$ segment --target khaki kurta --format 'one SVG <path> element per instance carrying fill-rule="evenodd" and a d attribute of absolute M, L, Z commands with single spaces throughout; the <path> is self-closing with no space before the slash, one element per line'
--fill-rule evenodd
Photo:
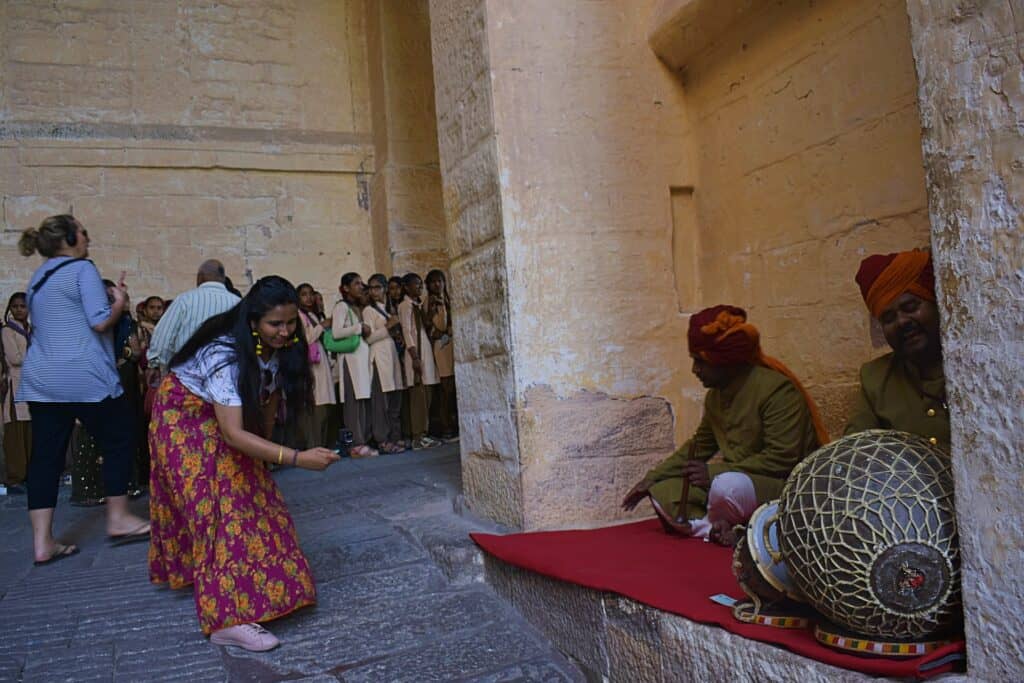
<path fill-rule="evenodd" d="M 407 352 L 404 359 L 406 376 L 409 386 L 413 385 L 414 373 L 411 354 L 407 351 L 411 348 L 416 348 L 420 350 L 421 366 L 421 382 L 425 385 L 435 385 L 440 383 L 430 341 L 426 330 L 423 326 L 421 320 L 419 325 L 414 317 L 414 308 L 419 310 L 420 306 L 414 303 L 407 295 L 399 305 L 398 312 L 402 327 Z M 419 335 L 415 335 L 419 326 Z"/>
<path fill-rule="evenodd" d="M 786 478 L 797 463 L 819 446 L 806 402 L 797 388 L 782 374 L 761 366 L 752 366 L 724 388 L 708 390 L 705 400 L 705 413 L 694 436 L 659 465 L 649 471 L 645 478 L 651 493 L 669 514 L 677 514 L 682 482 L 680 475 L 692 442 L 696 442 L 695 459 L 705 461 L 720 453 L 722 461 L 708 464 L 710 479 L 724 472 L 733 471 L 745 473 L 752 479 L 759 504 L 778 497 Z M 706 511 L 707 490 L 690 486 L 686 515 L 690 519 L 703 517 Z"/>
<path fill-rule="evenodd" d="M 388 393 L 405 388 L 400 361 L 395 343 L 386 325 L 387 318 L 373 306 L 368 306 L 363 309 L 363 322 L 370 326 L 371 334 L 366 340 L 370 348 L 371 376 L 373 367 L 376 368 L 382 392 Z"/>
<path fill-rule="evenodd" d="M 843 433 L 850 434 L 871 429 L 892 429 L 904 431 L 925 437 L 948 451 L 950 447 L 950 420 L 948 408 L 944 406 L 945 388 L 945 377 L 929 380 L 922 380 L 915 366 L 897 358 L 893 352 L 863 364 L 860 373 L 861 389 L 851 418 Z"/>
<path fill-rule="evenodd" d="M 441 339 L 434 339 L 433 344 L 433 352 L 438 376 L 442 378 L 454 376 L 454 361 L 453 344 L 451 338 L 451 332 L 448 328 L 447 309 L 442 303 L 435 308 L 432 320 L 432 325 L 436 335 L 448 334 L 448 342 L 443 344 Z"/>
<path fill-rule="evenodd" d="M 347 366 L 350 376 L 353 390 L 356 399 L 369 399 L 371 392 L 371 379 L 369 359 L 369 347 L 362 338 L 358 347 L 353 353 L 339 354 L 337 373 L 339 384 L 339 401 L 344 402 L 348 398 L 345 394 L 343 368 Z M 339 301 L 334 308 L 332 316 L 332 336 L 336 339 L 362 333 L 362 320 L 358 312 L 344 301 Z"/>
<path fill-rule="evenodd" d="M 10 388 L 3 405 L 3 423 L 7 424 L 15 420 L 20 421 L 27 421 L 31 419 L 27 403 L 14 402 L 14 397 L 20 382 L 23 364 L 28 346 L 27 338 L 9 327 L 5 326 L 0 331 L 2 338 L 3 350 L 9 370 Z"/>
<path fill-rule="evenodd" d="M 336 402 L 333 378 L 328 354 L 320 342 L 324 329 L 322 325 L 311 315 L 303 311 L 300 315 L 307 341 L 310 346 L 315 345 L 320 346 L 320 362 L 312 364 L 311 368 L 314 380 L 314 405 L 332 405 Z"/>

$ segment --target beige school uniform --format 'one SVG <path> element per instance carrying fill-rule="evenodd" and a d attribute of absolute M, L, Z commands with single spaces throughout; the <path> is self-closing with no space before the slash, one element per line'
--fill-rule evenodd
<path fill-rule="evenodd" d="M 11 328 L 4 326 L 0 332 L 6 361 L 9 369 L 10 389 L 6 398 L 3 413 L 3 422 L 7 424 L 13 421 L 30 421 L 28 403 L 14 402 L 14 396 L 20 383 L 22 368 L 27 350 L 28 343 L 25 337 Z"/>
<path fill-rule="evenodd" d="M 1 331 L 3 349 L 9 372 L 9 390 L 2 405 L 4 429 L 3 440 L 3 449 L 5 457 L 5 475 L 4 482 L 8 485 L 19 485 L 25 481 L 31 452 L 31 427 L 30 414 L 27 403 L 14 402 L 14 397 L 19 385 L 28 344 L 24 336 L 12 329 L 5 327 Z"/>
<path fill-rule="evenodd" d="M 438 339 L 433 342 L 433 350 L 438 376 L 442 378 L 454 376 L 454 361 L 453 344 L 451 338 L 451 332 L 447 325 L 447 311 L 445 305 L 440 305 L 435 312 L 431 323 L 438 334 L 447 334 L 449 337 L 446 344 L 442 344 L 442 340 Z"/>
<path fill-rule="evenodd" d="M 324 330 L 323 326 L 312 315 L 302 311 L 300 315 L 307 341 L 310 346 L 316 345 L 320 346 L 320 362 L 312 364 L 311 368 L 314 379 L 314 405 L 332 405 L 336 402 L 333 379 L 328 354 L 321 344 L 320 339 Z"/>
<path fill-rule="evenodd" d="M 347 368 L 350 376 L 354 393 L 356 399 L 369 399 L 371 392 L 371 380 L 369 354 L 369 347 L 362 339 L 355 352 L 344 354 L 339 354 L 338 373 L 340 401 L 344 403 L 346 399 L 351 397 L 345 396 L 343 368 Z M 358 312 L 352 308 L 344 301 L 339 301 L 334 308 L 332 318 L 332 336 L 336 339 L 362 333 L 362 320 Z"/>
<path fill-rule="evenodd" d="M 400 361 L 395 344 L 386 325 L 387 318 L 383 315 L 374 306 L 366 306 L 363 311 L 363 320 L 371 329 L 371 333 L 367 340 L 370 350 L 371 376 L 372 368 L 376 368 L 382 392 L 388 393 L 405 388 Z"/>
<path fill-rule="evenodd" d="M 421 382 L 425 385 L 435 385 L 439 383 L 439 378 L 430 341 L 426 329 L 420 326 L 418 338 L 416 334 L 417 328 L 413 308 L 420 308 L 408 296 L 399 304 L 398 311 L 407 350 L 414 346 L 420 351 L 421 365 Z M 414 372 L 412 360 L 412 354 L 407 352 L 405 356 L 405 371 L 409 386 L 413 385 Z"/>

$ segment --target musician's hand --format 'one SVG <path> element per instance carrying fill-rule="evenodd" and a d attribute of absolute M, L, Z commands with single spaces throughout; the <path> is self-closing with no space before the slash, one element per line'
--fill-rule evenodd
<path fill-rule="evenodd" d="M 691 485 L 706 489 L 710 488 L 710 477 L 707 464 L 699 460 L 691 460 L 684 463 L 682 470 L 682 476 L 688 480 Z"/>
<path fill-rule="evenodd" d="M 737 535 L 734 531 L 732 525 L 725 521 L 721 520 L 717 520 L 713 523 L 709 533 L 709 540 L 717 544 L 729 547 L 734 547 L 737 541 Z"/>
<path fill-rule="evenodd" d="M 649 483 L 645 480 L 641 480 L 629 491 L 623 499 L 621 504 L 622 510 L 629 511 L 634 509 L 639 502 L 649 494 Z"/>

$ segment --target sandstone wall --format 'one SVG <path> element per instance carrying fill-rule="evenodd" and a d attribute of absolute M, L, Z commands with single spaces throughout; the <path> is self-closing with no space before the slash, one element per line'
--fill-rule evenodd
<path fill-rule="evenodd" d="M 221 257 L 239 287 L 270 272 L 315 283 L 330 298 L 344 269 L 369 269 L 375 260 L 369 218 L 368 178 L 374 171 L 362 0 L 261 0 L 209 3 L 196 0 L 137 0 L 79 1 L 9 0 L 0 5 L 0 188 L 3 206 L 3 231 L 0 243 L 0 286 L 4 293 L 23 288 L 38 260 L 19 257 L 15 245 L 20 232 L 48 215 L 73 209 L 91 231 L 94 257 L 104 275 L 126 270 L 132 296 L 171 295 L 194 285 L 195 268 L 204 257 Z"/>
<path fill-rule="evenodd" d="M 914 52 L 919 79 L 924 152 L 943 328 L 944 362 L 952 413 L 954 468 L 961 549 L 970 677 L 990 681 L 1020 680 L 1024 663 L 1019 634 L 1024 633 L 1024 617 L 1015 607 L 1024 597 L 1022 466 L 1024 450 L 1024 184 L 1024 66 L 1021 49 L 1024 36 L 1024 11 L 1016 0 L 978 0 L 953 4 L 909 0 Z"/>
<path fill-rule="evenodd" d="M 513 348 L 514 413 L 524 526 L 533 528 L 592 522 L 618 516 L 615 504 L 628 487 L 690 432 L 700 417 L 701 393 L 689 371 L 684 328 L 689 312 L 724 301 L 746 306 L 762 331 L 764 347 L 790 364 L 817 393 L 833 432 L 841 430 L 855 386 L 857 366 L 880 351 L 852 278 L 862 255 L 926 244 L 928 226 L 917 120 L 916 89 L 905 8 L 895 0 L 867 3 L 824 2 L 734 3 L 732 8 L 709 2 L 548 2 L 486 3 L 483 17 L 486 51 L 475 69 L 489 78 L 496 158 L 486 160 L 488 177 L 498 174 L 500 205 L 481 209 L 504 257 L 508 337 L 501 349 Z M 651 23 L 673 18 L 680 7 L 698 13 L 724 10 L 718 30 L 677 69 L 666 69 L 647 42 Z M 445 164 L 446 200 L 458 208 L 466 191 Z M 440 115 L 442 159 L 454 144 Z M 435 70 L 447 69 L 437 56 L 439 31 L 435 25 Z M 482 99 L 462 81 L 461 98 Z M 498 471 L 515 476 L 515 457 Z M 671 32 L 658 44 L 673 45 Z M 450 47 L 461 58 L 470 51 Z"/>
<path fill-rule="evenodd" d="M 691 221 L 677 224 L 677 244 L 694 245 L 697 257 L 676 258 L 679 305 L 684 311 L 723 301 L 744 306 L 761 331 L 763 349 L 787 363 L 818 397 L 831 433 L 839 434 L 856 389 L 859 364 L 887 349 L 878 335 L 873 346 L 870 320 L 853 279 L 861 258 L 868 254 L 928 246 L 929 228 L 921 154 L 916 80 L 910 46 L 908 22 L 904 0 L 751 3 L 691 1 L 662 3 L 690 8 L 692 24 L 720 12 L 730 20 L 718 34 L 706 34 L 683 46 L 691 49 L 680 75 L 691 117 L 697 157 Z M 669 32 L 660 36 L 667 58 L 678 57 Z"/>
<path fill-rule="evenodd" d="M 672 294 L 670 187 L 694 184 L 688 151 L 688 130 L 681 89 L 646 45 L 646 24 L 653 2 L 532 1 L 516 3 L 488 2 L 488 33 L 507 266 L 525 525 L 534 529 L 615 517 L 618 500 L 655 460 L 669 453 L 683 429 L 692 429 L 700 415 L 683 338 L 686 325 Z"/>
<path fill-rule="evenodd" d="M 414 271 L 424 275 L 432 268 L 447 269 L 449 261 L 438 152 L 428 0 L 367 0 L 367 38 L 369 46 L 376 171 L 371 184 L 372 209 L 378 269 L 388 274 Z"/>
<path fill-rule="evenodd" d="M 463 488 L 470 505 L 478 513 L 513 527 L 523 527 L 524 517 L 511 338 L 504 219 L 499 188 L 500 169 L 497 160 L 497 133 L 493 111 L 487 11 L 484 0 L 430 0 L 431 37 L 439 147 L 450 255 L 456 367 L 460 421 Z"/>

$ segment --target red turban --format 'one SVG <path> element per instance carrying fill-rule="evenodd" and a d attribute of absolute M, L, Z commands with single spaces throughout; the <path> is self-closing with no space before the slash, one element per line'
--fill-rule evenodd
<path fill-rule="evenodd" d="M 872 316 L 876 318 L 902 294 L 908 292 L 928 301 L 935 301 L 935 291 L 933 265 L 929 251 L 915 250 L 883 255 L 872 255 L 863 260 L 855 278 L 867 306 Z"/>
<path fill-rule="evenodd" d="M 701 311 L 691 316 L 689 321 L 688 340 L 690 352 L 713 366 L 731 366 L 743 364 L 758 364 L 781 373 L 788 378 L 801 393 L 808 407 L 820 445 L 825 445 L 830 439 L 815 403 L 797 377 L 782 362 L 763 353 L 759 343 L 760 336 L 758 329 L 747 321 L 746 312 L 741 308 L 725 305 L 718 305 Z"/>
<path fill-rule="evenodd" d="M 720 305 L 705 309 L 691 316 L 689 321 L 688 340 L 690 353 L 698 356 L 713 366 L 727 366 L 755 363 L 759 344 L 759 333 L 756 327 L 746 322 L 746 312 L 741 308 L 725 305 Z"/>

